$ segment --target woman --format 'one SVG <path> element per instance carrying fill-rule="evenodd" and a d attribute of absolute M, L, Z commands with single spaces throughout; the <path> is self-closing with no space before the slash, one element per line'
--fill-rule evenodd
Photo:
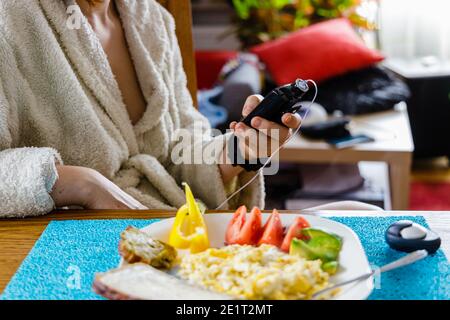
<path fill-rule="evenodd" d="M 214 208 L 225 200 L 228 194 L 256 174 L 228 164 L 175 164 L 170 155 L 174 145 L 174 132 L 179 129 L 193 130 L 194 125 L 202 124 L 201 134 L 195 131 L 193 143 L 207 145 L 220 143 L 224 149 L 223 139 L 212 138 L 207 134 L 208 123 L 193 107 L 186 83 L 172 18 L 155 0 L 59 0 L 0 1 L 0 217 L 21 217 L 44 214 L 56 207 L 79 206 L 89 209 L 175 209 L 184 203 L 184 195 L 180 185 L 184 181 L 190 185 L 196 195 L 210 208 Z M 251 126 L 261 129 L 279 129 L 279 142 L 286 141 L 290 128 L 296 128 L 301 122 L 297 115 L 286 114 L 283 119 L 285 127 L 256 117 Z M 241 193 L 235 203 L 264 206 L 263 180 L 262 176 Z M 68 23 L 70 8 L 78 9 L 83 13 L 80 25 Z M 247 136 L 255 132 L 241 123 L 230 125 L 238 136 Z M 245 115 L 258 104 L 260 98 L 251 96 L 242 109 Z M 223 151 L 218 157 L 227 157 Z"/>

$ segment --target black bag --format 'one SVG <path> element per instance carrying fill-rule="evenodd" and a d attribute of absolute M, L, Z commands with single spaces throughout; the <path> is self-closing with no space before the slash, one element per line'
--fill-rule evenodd
<path fill-rule="evenodd" d="M 408 87 L 404 82 L 389 71 L 377 66 L 347 73 L 343 75 L 331 78 L 319 84 L 319 93 L 316 101 L 323 106 L 329 114 L 339 110 L 348 115 L 369 113 L 392 109 L 398 102 L 405 101 L 410 97 L 410 91 Z"/>

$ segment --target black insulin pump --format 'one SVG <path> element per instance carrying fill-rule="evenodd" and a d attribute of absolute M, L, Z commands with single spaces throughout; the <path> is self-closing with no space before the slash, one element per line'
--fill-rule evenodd
<path fill-rule="evenodd" d="M 263 118 L 283 125 L 282 120 L 282 116 L 286 113 L 295 113 L 299 111 L 301 107 L 299 103 L 303 96 L 309 91 L 309 87 L 307 81 L 298 79 L 292 83 L 279 87 L 273 90 L 268 94 L 264 98 L 256 108 L 240 121 L 251 127 L 251 122 L 254 117 L 258 116 Z M 268 159 L 257 159 L 252 163 L 241 155 L 238 145 L 238 140 L 236 136 L 233 136 L 233 138 L 229 140 L 230 146 L 228 149 L 229 155 L 232 160 L 234 166 L 240 166 L 247 171 L 255 171 L 261 168 Z"/>
<path fill-rule="evenodd" d="M 276 88 L 266 95 L 260 104 L 249 114 L 240 121 L 251 127 L 251 121 L 254 117 L 258 116 L 277 123 L 282 124 L 282 116 L 286 113 L 297 113 L 301 107 L 299 103 L 303 96 L 309 91 L 309 87 L 307 81 L 298 79 L 292 83 Z"/>

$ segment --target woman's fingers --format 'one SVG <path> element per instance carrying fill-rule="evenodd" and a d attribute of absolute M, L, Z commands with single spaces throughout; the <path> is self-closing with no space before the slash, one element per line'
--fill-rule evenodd
<path fill-rule="evenodd" d="M 252 95 L 247 98 L 245 103 L 243 107 L 242 114 L 244 117 L 248 115 L 263 99 L 264 98 L 260 95 L 256 94 L 254 95 Z"/>
<path fill-rule="evenodd" d="M 290 132 L 289 128 L 279 124 L 260 117 L 256 117 L 254 118 L 253 118 L 251 123 L 252 127 L 256 128 L 257 129 L 261 132 L 269 136 L 273 139 L 278 141 L 283 142 L 289 137 L 290 133 Z"/>
<path fill-rule="evenodd" d="M 115 201 L 113 202 L 101 202 L 95 203 L 94 208 L 88 208 L 91 209 L 103 209 L 107 208 L 107 209 L 126 210 L 132 210 L 136 208 L 131 207 L 120 201 Z"/>
<path fill-rule="evenodd" d="M 143 205 L 138 201 L 130 196 L 131 199 L 128 202 L 129 206 L 133 208 L 134 209 L 140 210 L 144 210 L 148 209 L 147 207 Z"/>
<path fill-rule="evenodd" d="M 248 144 L 247 140 L 248 141 L 253 141 L 252 139 L 258 138 L 257 137 L 257 131 L 254 129 L 241 122 L 237 123 L 234 128 L 235 134 L 238 138 L 243 138 L 246 142 Z"/>
<path fill-rule="evenodd" d="M 130 209 L 138 209 L 142 210 L 145 209 L 149 209 L 143 205 L 137 200 L 129 194 L 118 187 L 118 186 L 111 182 L 111 185 L 110 194 L 114 201 L 119 202 L 126 206 Z"/>
<path fill-rule="evenodd" d="M 120 200 L 123 201 L 125 205 L 132 209 L 142 210 L 149 209 L 143 205 L 138 201 L 128 194 L 126 192 L 123 196 L 123 199 Z"/>
<path fill-rule="evenodd" d="M 300 115 L 297 114 L 287 113 L 283 115 L 282 120 L 283 124 L 292 129 L 297 129 L 300 125 L 302 120 L 300 116 Z"/>
<path fill-rule="evenodd" d="M 57 206 L 68 206 L 73 205 L 82 206 L 88 209 L 138 209 L 142 210 L 147 208 L 138 201 L 115 184 L 97 171 L 92 169 L 83 167 L 58 165 L 57 167 L 59 178 L 53 189 L 51 194 Z"/>
<path fill-rule="evenodd" d="M 241 152 L 244 154 L 247 159 L 252 158 L 257 158 L 261 156 L 266 156 L 266 154 L 262 155 L 258 155 L 258 147 L 261 143 L 259 135 L 257 131 L 241 122 L 238 122 L 235 127 L 235 134 L 239 139 Z"/>
<path fill-rule="evenodd" d="M 241 150 L 245 150 L 246 158 L 258 158 L 270 156 L 274 151 L 276 147 L 280 144 L 279 137 L 278 135 L 271 136 L 267 131 L 263 130 L 258 131 L 253 128 L 246 125 L 240 122 L 236 126 L 235 135 L 239 138 L 240 142 Z M 283 126 L 279 126 L 282 130 L 286 132 L 285 135 L 289 133 L 289 129 Z"/>
<path fill-rule="evenodd" d="M 119 194 L 115 194 L 112 191 L 111 194 L 105 195 L 104 199 L 99 199 L 94 205 L 95 209 L 117 209 L 144 210 L 148 208 L 143 205 L 139 202 L 127 194 L 123 193 Z"/>
<path fill-rule="evenodd" d="M 267 150 L 272 150 L 272 146 L 276 146 L 285 142 L 291 135 L 290 129 L 295 129 L 299 127 L 301 123 L 301 117 L 297 114 L 286 113 L 282 118 L 283 125 L 270 121 L 261 117 L 257 117 L 253 118 L 250 127 L 241 122 L 234 122 L 230 123 L 230 127 L 241 140 L 241 150 L 244 149 L 247 154 L 261 153 L 261 149 L 268 149 L 262 152 L 266 154 L 272 153 Z M 262 95 L 252 95 L 247 98 L 242 111 L 242 115 L 245 117 L 256 108 L 263 99 Z M 266 139 L 266 143 L 262 143 L 261 138 Z M 251 141 L 257 141 L 255 146 Z"/>

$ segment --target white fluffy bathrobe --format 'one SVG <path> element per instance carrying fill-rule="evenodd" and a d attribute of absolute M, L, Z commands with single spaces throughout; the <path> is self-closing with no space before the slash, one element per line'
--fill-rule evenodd
<path fill-rule="evenodd" d="M 214 208 L 226 199 L 226 193 L 217 164 L 174 164 L 169 155 L 174 145 L 172 138 L 176 129 L 193 127 L 194 122 L 201 123 L 203 130 L 201 136 L 197 135 L 195 141 L 207 144 L 219 142 L 209 136 L 207 121 L 194 108 L 188 91 L 172 17 L 154 0 L 116 0 L 139 81 L 148 105 L 142 119 L 134 127 L 130 120 L 119 89 L 101 45 L 85 18 L 79 29 L 68 28 L 66 24 L 68 19 L 67 6 L 75 4 L 74 0 L 1 0 L 0 8 L 0 217 L 21 217 L 44 214 L 54 209 L 54 203 L 49 194 L 57 178 L 55 162 L 92 168 L 97 170 L 149 208 L 174 209 L 185 203 L 181 182 L 185 181 L 192 187 L 194 194 L 210 208 Z M 239 204 L 263 206 L 264 191 L 262 176 L 240 195 Z M 253 174 L 243 173 L 239 178 L 241 184 L 248 180 Z"/>

